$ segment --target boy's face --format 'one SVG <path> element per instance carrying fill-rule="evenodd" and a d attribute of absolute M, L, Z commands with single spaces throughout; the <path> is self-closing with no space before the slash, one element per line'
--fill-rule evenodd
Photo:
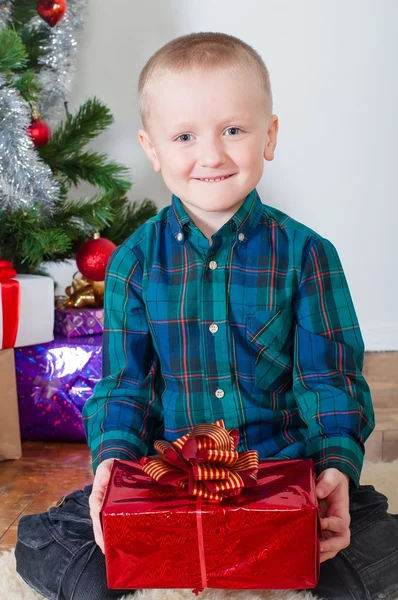
<path fill-rule="evenodd" d="M 206 212 L 225 212 L 243 202 L 248 193 L 258 184 L 263 172 L 264 160 L 273 160 L 278 128 L 277 115 L 267 116 L 265 108 L 264 92 L 260 89 L 254 76 L 243 71 L 237 76 L 217 70 L 194 69 L 188 73 L 176 74 L 166 74 L 151 86 L 151 103 L 147 131 L 141 128 L 138 133 L 139 139 L 156 172 L 160 171 L 169 190 L 186 204 Z M 217 178 L 227 176 L 223 181 L 200 181 L 205 178 Z"/>

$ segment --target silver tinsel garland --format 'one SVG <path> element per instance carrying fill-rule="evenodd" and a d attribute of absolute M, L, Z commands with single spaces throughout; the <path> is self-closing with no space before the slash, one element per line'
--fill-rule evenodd
<path fill-rule="evenodd" d="M 59 193 L 59 186 L 51 171 L 41 160 L 27 131 L 32 119 L 30 106 L 20 95 L 18 91 L 8 86 L 0 74 L 0 210 L 26 208 L 38 204 L 42 209 L 50 212 Z M 65 105 L 69 98 L 71 82 L 76 60 L 76 43 L 75 34 L 83 25 L 84 13 L 88 0 L 68 0 L 66 12 L 56 26 L 52 28 L 43 21 L 39 15 L 31 20 L 28 26 L 46 28 L 48 33 L 47 41 L 42 47 L 45 53 L 39 60 L 42 67 L 38 77 L 41 90 L 37 108 L 52 130 L 66 116 Z M 0 28 L 9 25 L 12 20 L 12 12 L 14 0 L 0 0 Z"/>
<path fill-rule="evenodd" d="M 12 0 L 0 0 L 0 29 L 8 24 L 12 10 L 12 4 L 13 4 Z"/>
<path fill-rule="evenodd" d="M 23 100 L 18 91 L 8 86 L 4 78 L 0 74 L 0 210 L 25 208 L 29 208 L 36 204 L 46 211 L 51 211 L 55 201 L 59 195 L 59 186 L 52 173 L 50 168 L 43 163 L 35 149 L 33 142 L 27 133 L 27 129 L 31 123 L 31 111 L 29 105 Z"/>
<path fill-rule="evenodd" d="M 69 99 L 73 74 L 75 69 L 77 47 L 76 34 L 84 25 L 84 14 L 87 4 L 87 0 L 68 0 L 66 12 L 57 25 L 53 28 L 46 24 L 44 25 L 48 30 L 48 42 L 41 47 L 46 52 L 38 61 L 42 66 L 38 76 L 41 92 L 38 104 L 39 111 L 50 127 L 54 127 L 65 115 L 65 102 Z M 30 27 L 43 26 L 43 20 L 39 16 L 31 20 Z"/>

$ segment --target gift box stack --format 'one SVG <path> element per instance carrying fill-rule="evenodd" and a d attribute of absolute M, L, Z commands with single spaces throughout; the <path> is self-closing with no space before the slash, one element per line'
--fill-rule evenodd
<path fill-rule="evenodd" d="M 0 378 L 2 386 L 2 393 L 0 398 L 2 418 L 0 422 L 0 460 L 14 459 L 22 457 L 18 407 L 17 390 L 14 363 L 14 347 L 29 347 L 33 344 L 49 342 L 53 339 L 54 307 L 53 308 L 54 286 L 52 278 L 30 275 L 18 275 L 10 262 L 0 259 Z"/>
<path fill-rule="evenodd" d="M 1 377 L 13 377 L 7 386 L 12 398 L 6 402 L 13 405 L 14 443 L 13 451 L 5 442 L 4 452 L 0 445 L 0 459 L 21 457 L 21 440 L 40 441 L 85 442 L 86 438 L 82 420 L 82 410 L 85 403 L 92 394 L 94 386 L 102 378 L 102 348 L 104 283 L 107 263 L 116 245 L 95 232 L 94 237 L 82 245 L 76 255 L 76 263 L 79 270 L 75 275 L 71 285 L 66 288 L 64 296 L 56 297 L 54 307 L 54 281 L 49 277 L 17 275 L 9 262 L 0 260 L 0 282 L 2 286 L 2 304 L 0 301 L 0 348 L 15 348 L 8 353 L 0 356 Z M 16 436 L 19 429 L 20 436 L 16 445 Z M 19 428 L 17 419 L 19 407 Z"/>
<path fill-rule="evenodd" d="M 101 519 L 104 536 L 108 588 L 123 590 L 146 588 L 193 588 L 196 594 L 205 588 L 250 589 L 306 589 L 315 587 L 318 583 L 320 563 L 320 511 L 315 490 L 317 480 L 313 459 L 279 460 L 273 459 L 258 461 L 257 451 L 237 452 L 239 434 L 237 430 L 227 430 L 222 420 L 208 425 L 197 425 L 185 436 L 171 443 L 159 439 L 154 445 L 159 456 L 144 457 L 140 462 L 119 460 L 114 461 L 101 512 Z"/>
<path fill-rule="evenodd" d="M 82 420 L 82 410 L 85 403 L 92 394 L 95 384 L 100 380 L 102 371 L 103 296 L 103 282 L 91 282 L 83 277 L 75 277 L 71 286 L 67 287 L 65 296 L 56 297 L 54 310 L 54 298 L 52 309 L 54 316 L 54 338 L 50 342 L 15 348 L 15 358 L 20 419 L 21 440 L 72 442 L 85 442 L 86 438 Z"/>

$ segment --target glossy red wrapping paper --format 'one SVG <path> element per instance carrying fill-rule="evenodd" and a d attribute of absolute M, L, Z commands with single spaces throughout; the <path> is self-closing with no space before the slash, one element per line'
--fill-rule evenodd
<path fill-rule="evenodd" d="M 319 579 L 320 527 L 320 511 L 315 493 L 316 477 L 313 459 L 267 460 L 259 462 L 258 485 L 245 490 L 239 495 L 215 503 L 189 497 L 185 491 L 173 486 L 161 486 L 144 473 L 138 462 L 115 460 L 101 513 L 105 544 L 108 587 L 112 589 L 178 588 L 269 589 L 302 589 L 315 587 Z"/>

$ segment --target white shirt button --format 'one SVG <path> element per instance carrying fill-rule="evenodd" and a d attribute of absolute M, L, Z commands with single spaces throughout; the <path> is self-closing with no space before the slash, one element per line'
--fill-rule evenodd
<path fill-rule="evenodd" d="M 245 239 L 245 235 L 243 233 L 239 233 L 238 238 L 241 242 L 242 241 Z"/>
<path fill-rule="evenodd" d="M 210 269 L 213 270 L 217 269 L 218 266 L 216 261 L 211 261 L 209 264 Z"/>
<path fill-rule="evenodd" d="M 217 324 L 213 323 L 212 323 L 209 328 L 209 329 L 211 333 L 215 333 L 217 332 L 219 328 L 218 328 Z"/>
<path fill-rule="evenodd" d="M 217 389 L 219 390 L 216 390 L 215 394 L 217 398 L 223 398 L 225 394 L 225 392 L 221 389 Z"/>
<path fill-rule="evenodd" d="M 180 231 L 177 235 L 177 237 L 178 241 L 182 241 L 183 237 L 183 235 Z"/>

